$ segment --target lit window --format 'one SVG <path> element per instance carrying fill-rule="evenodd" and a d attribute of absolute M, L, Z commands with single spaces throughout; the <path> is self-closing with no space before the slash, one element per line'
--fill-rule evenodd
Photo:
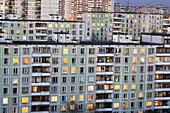
<path fill-rule="evenodd" d="M 118 107 L 119 109 L 119 103 L 114 103 L 113 106 L 113 108 L 117 109 Z"/>
<path fill-rule="evenodd" d="M 133 54 L 137 54 L 137 48 L 133 48 Z"/>
<path fill-rule="evenodd" d="M 29 58 L 23 58 L 23 64 L 29 64 Z"/>
<path fill-rule="evenodd" d="M 13 58 L 13 64 L 15 64 L 13 65 L 18 64 L 18 58 Z"/>
<path fill-rule="evenodd" d="M 136 89 L 136 84 L 132 84 L 132 88 L 131 86 L 132 90 L 134 90 Z"/>
<path fill-rule="evenodd" d="M 7 29 L 3 29 L 4 34 L 5 33 L 8 33 L 8 30 Z"/>
<path fill-rule="evenodd" d="M 135 57 L 133 57 L 133 61 L 131 62 L 136 63 L 137 62 L 137 58 Z"/>
<path fill-rule="evenodd" d="M 144 54 L 145 53 L 145 49 L 143 48 L 141 48 L 141 54 Z"/>
<path fill-rule="evenodd" d="M 128 90 L 128 85 L 126 83 L 124 86 L 124 90 Z"/>
<path fill-rule="evenodd" d="M 63 73 L 67 73 L 67 67 L 63 67 Z"/>
<path fill-rule="evenodd" d="M 75 105 L 74 107 L 74 105 L 70 105 L 70 110 L 74 110 Z"/>
<path fill-rule="evenodd" d="M 17 78 L 13 78 L 13 84 L 17 84 L 18 83 L 18 79 Z"/>
<path fill-rule="evenodd" d="M 51 102 L 57 102 L 57 96 L 51 96 Z"/>
<path fill-rule="evenodd" d="M 76 67 L 72 67 L 71 69 L 71 73 L 76 73 Z"/>
<path fill-rule="evenodd" d="M 26 36 L 23 36 L 23 40 L 26 40 Z"/>
<path fill-rule="evenodd" d="M 114 85 L 114 90 L 120 90 L 120 85 Z"/>
<path fill-rule="evenodd" d="M 88 86 L 88 91 L 94 91 L 94 87 L 95 86 L 92 85 Z"/>
<path fill-rule="evenodd" d="M 32 89 L 33 92 L 37 92 L 38 91 L 38 87 L 37 86 L 33 86 Z"/>
<path fill-rule="evenodd" d="M 28 97 L 22 97 L 22 103 L 28 103 L 29 99 Z"/>
<path fill-rule="evenodd" d="M 140 63 L 144 63 L 145 62 L 145 58 L 144 57 L 140 57 Z"/>
<path fill-rule="evenodd" d="M 136 72 L 136 66 L 132 66 L 132 71 L 135 72 Z"/>
<path fill-rule="evenodd" d="M 93 14 L 93 18 L 94 17 L 97 15 Z"/>
<path fill-rule="evenodd" d="M 129 48 L 126 48 L 125 50 L 125 54 L 129 54 Z"/>
<path fill-rule="evenodd" d="M 148 63 L 153 63 L 153 57 L 149 57 L 148 59 Z"/>
<path fill-rule="evenodd" d="M 83 97 L 85 97 L 83 95 L 79 95 L 79 101 L 83 101 Z"/>
<path fill-rule="evenodd" d="M 112 40 L 112 37 L 109 37 L 109 40 Z"/>
<path fill-rule="evenodd" d="M 48 24 L 48 28 L 52 28 L 53 25 L 52 24 Z"/>
<path fill-rule="evenodd" d="M 63 58 L 63 64 L 67 64 L 67 58 Z"/>
<path fill-rule="evenodd" d="M 123 102 L 123 108 L 127 108 L 127 102 Z"/>
<path fill-rule="evenodd" d="M 88 110 L 93 109 L 93 104 L 87 104 L 87 108 Z"/>
<path fill-rule="evenodd" d="M 17 30 L 17 34 L 20 34 L 20 30 Z"/>
<path fill-rule="evenodd" d="M 55 28 L 58 28 L 58 24 L 55 24 Z"/>
<path fill-rule="evenodd" d="M 139 93 L 139 98 L 143 98 L 143 93 Z"/>
<path fill-rule="evenodd" d="M 63 54 L 68 54 L 68 48 L 64 48 L 63 50 Z"/>
<path fill-rule="evenodd" d="M 62 111 L 66 111 L 66 105 L 62 105 L 61 110 Z"/>
<path fill-rule="evenodd" d="M 156 106 L 162 106 L 162 101 L 155 101 L 154 104 Z"/>
<path fill-rule="evenodd" d="M 132 31 L 132 28 L 129 30 Z"/>
<path fill-rule="evenodd" d="M 73 95 L 70 97 L 70 101 L 75 101 L 75 95 Z"/>
<path fill-rule="evenodd" d="M 66 28 L 69 28 L 69 24 L 67 24 Z"/>
<path fill-rule="evenodd" d="M 152 106 L 152 102 L 151 101 L 147 101 L 146 104 L 147 107 Z"/>
<path fill-rule="evenodd" d="M 22 107 L 22 113 L 28 113 L 28 107 Z"/>
<path fill-rule="evenodd" d="M 138 111 L 138 113 L 144 113 L 142 111 Z"/>
<path fill-rule="evenodd" d="M 8 98 L 3 98 L 3 104 L 8 104 Z"/>
<path fill-rule="evenodd" d="M 87 41 L 88 40 L 91 38 L 87 37 Z"/>
<path fill-rule="evenodd" d="M 93 100 L 93 95 L 88 95 L 88 100 Z"/>
<path fill-rule="evenodd" d="M 61 24 L 61 28 L 64 28 L 64 24 Z"/>
<path fill-rule="evenodd" d="M 26 28 L 26 23 L 23 23 L 23 27 Z"/>

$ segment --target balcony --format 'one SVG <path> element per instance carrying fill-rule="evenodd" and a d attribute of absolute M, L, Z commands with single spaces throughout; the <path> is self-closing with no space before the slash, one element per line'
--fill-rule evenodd
<path fill-rule="evenodd" d="M 109 70 L 111 71 L 97 71 L 97 75 L 113 75 L 114 74 L 113 70 Z"/>
<path fill-rule="evenodd" d="M 114 48 L 99 48 L 98 56 L 99 56 L 110 57 L 108 56 L 113 57 L 114 55 Z"/>
<path fill-rule="evenodd" d="M 31 113 L 49 113 L 50 109 L 49 111 L 49 105 L 38 105 L 36 106 L 31 106 L 31 111 L 32 109 Z"/>
<path fill-rule="evenodd" d="M 111 111 L 112 111 L 112 108 L 97 108 L 96 111 L 100 112 L 104 111 L 102 112 L 106 111 L 104 112 Z"/>
<path fill-rule="evenodd" d="M 34 101 L 30 103 L 32 104 L 30 105 L 49 105 L 49 102 L 41 101 Z"/>
<path fill-rule="evenodd" d="M 170 91 L 170 88 L 155 88 L 155 91 Z"/>
<path fill-rule="evenodd" d="M 49 91 L 43 91 L 39 92 L 32 92 L 31 95 L 34 96 L 39 96 L 46 95 L 50 95 Z"/>
<path fill-rule="evenodd" d="M 156 56 L 170 56 L 170 52 L 158 52 L 157 51 Z"/>
<path fill-rule="evenodd" d="M 170 70 L 156 70 L 155 74 L 170 74 Z"/>
<path fill-rule="evenodd" d="M 47 33 L 35 33 L 36 36 L 47 36 Z"/>
<path fill-rule="evenodd" d="M 110 99 L 96 99 L 96 103 L 101 103 L 108 102 L 112 102 L 112 101 L 111 97 Z"/>
<path fill-rule="evenodd" d="M 165 105 L 161 106 L 154 106 L 154 109 L 170 109 L 170 106 L 168 105 Z"/>
<path fill-rule="evenodd" d="M 49 72 L 32 72 L 32 76 L 50 76 L 52 74 Z"/>
<path fill-rule="evenodd" d="M 49 52 L 47 53 L 33 53 L 32 56 L 35 57 L 51 57 L 51 53 Z"/>
<path fill-rule="evenodd" d="M 170 83 L 170 79 L 168 80 L 164 79 L 166 80 L 155 80 L 156 83 Z"/>
<path fill-rule="evenodd" d="M 43 62 L 36 63 L 38 62 L 34 62 L 33 61 L 32 66 L 37 66 L 50 67 L 51 66 L 50 62 L 42 63 Z"/>
<path fill-rule="evenodd" d="M 105 93 L 113 93 L 113 90 L 109 89 L 111 90 L 106 90 L 102 89 L 104 90 L 96 90 L 96 93 L 102 93 L 100 94 Z"/>
<path fill-rule="evenodd" d="M 155 97 L 154 100 L 170 100 L 170 95 L 166 96 L 168 97 Z"/>
<path fill-rule="evenodd" d="M 30 85 L 35 86 L 49 86 L 50 84 L 50 82 L 36 82 L 38 83 L 33 83 Z"/>

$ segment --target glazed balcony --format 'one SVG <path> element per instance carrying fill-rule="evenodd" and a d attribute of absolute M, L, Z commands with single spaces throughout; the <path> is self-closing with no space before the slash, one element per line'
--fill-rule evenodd
<path fill-rule="evenodd" d="M 113 65 L 113 62 L 114 58 L 112 57 L 98 57 L 97 65 Z"/>
<path fill-rule="evenodd" d="M 48 105 L 49 103 L 49 96 L 32 96 L 32 100 L 31 104 L 34 105 Z"/>
<path fill-rule="evenodd" d="M 99 48 L 98 55 L 99 56 L 109 56 L 113 57 L 114 55 L 114 48 Z"/>
<path fill-rule="evenodd" d="M 107 112 L 112 111 L 112 103 L 97 103 L 96 106 L 96 111 L 101 112 Z"/>
<path fill-rule="evenodd" d="M 31 106 L 31 113 L 49 113 L 49 106 L 47 105 L 42 106 L 44 105 L 38 105 L 36 106 Z"/>

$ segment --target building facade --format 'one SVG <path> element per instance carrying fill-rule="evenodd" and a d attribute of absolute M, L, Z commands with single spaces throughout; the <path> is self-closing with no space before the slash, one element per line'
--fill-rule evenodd
<path fill-rule="evenodd" d="M 169 93 L 170 95 L 169 86 L 169 70 L 168 66 L 169 58 L 168 48 L 161 44 L 134 44 L 130 43 L 122 44 L 118 43 L 102 44 L 96 44 L 92 42 L 82 42 L 79 44 L 62 44 L 46 41 L 45 42 L 39 41 L 35 43 L 32 41 L 14 41 L 11 43 L 1 43 L 0 48 L 0 68 L 1 74 L 0 78 L 1 82 L 0 89 L 1 96 L 0 111 L 3 113 L 41 113 L 80 112 L 124 113 L 143 113 L 148 110 L 152 109 L 158 112 L 169 113 Z"/>

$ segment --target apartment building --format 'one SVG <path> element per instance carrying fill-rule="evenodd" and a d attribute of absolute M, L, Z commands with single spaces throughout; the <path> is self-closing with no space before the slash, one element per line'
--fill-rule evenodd
<path fill-rule="evenodd" d="M 65 0 L 65 19 L 68 20 L 77 20 L 77 16 L 79 16 L 78 12 L 85 12 L 90 11 L 88 12 L 95 11 L 109 12 L 113 12 L 114 10 L 114 0 Z"/>
<path fill-rule="evenodd" d="M 42 21 L 36 20 L 1 20 L 0 25 L 0 32 L 1 30 L 0 36 L 8 39 L 12 39 L 17 41 L 21 41 L 26 40 L 26 41 L 35 40 L 47 41 L 52 40 L 52 37 L 54 37 L 54 32 L 60 32 L 61 34 L 67 32 L 67 33 L 72 35 L 73 37 L 73 39 L 80 40 L 84 40 L 84 34 L 83 30 L 85 29 L 84 26 L 84 22 L 80 21 L 66 21 L 48 20 L 40 20 Z"/>
<path fill-rule="evenodd" d="M 159 112 L 168 113 L 169 111 L 170 100 L 169 95 L 170 94 L 169 87 L 169 69 L 168 65 L 169 59 L 169 49 L 168 42 L 169 35 L 165 35 L 163 41 L 167 44 L 145 43 L 144 42 L 138 43 L 124 43 L 106 42 L 108 43 L 100 42 L 84 42 L 84 41 L 77 43 L 60 43 L 52 41 L 35 41 L 25 41 L 1 42 L 0 47 L 0 81 L 0 92 L 1 96 L 0 111 L 3 113 L 34 113 L 79 112 L 126 113 L 143 113 L 148 110 L 154 110 Z"/>
<path fill-rule="evenodd" d="M 157 14 L 159 15 L 151 14 L 145 14 L 127 13 L 102 13 L 92 12 L 90 13 L 84 13 L 83 16 L 77 18 L 80 20 L 86 21 L 85 22 L 85 36 L 87 39 L 85 40 L 90 40 L 103 41 L 107 40 L 108 42 L 109 40 L 112 41 L 113 39 L 113 35 L 119 33 L 127 33 L 133 36 L 133 40 L 140 40 L 141 34 L 141 33 L 146 32 L 154 32 L 161 33 L 163 28 L 163 15 Z"/>

